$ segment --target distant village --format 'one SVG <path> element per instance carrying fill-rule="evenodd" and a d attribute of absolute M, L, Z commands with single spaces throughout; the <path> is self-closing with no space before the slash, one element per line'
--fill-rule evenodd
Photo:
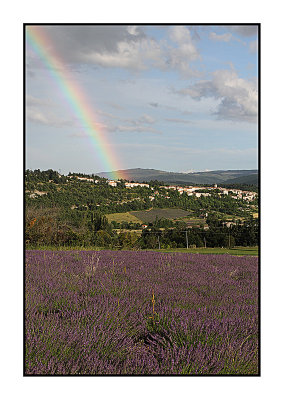
<path fill-rule="evenodd" d="M 195 196 L 195 198 L 212 196 L 212 193 L 220 195 L 229 195 L 235 199 L 241 199 L 250 202 L 254 201 L 258 195 L 256 192 L 248 191 L 237 189 L 231 189 L 220 187 L 216 184 L 212 186 L 189 186 L 167 185 L 159 186 L 162 188 L 168 190 L 176 190 L 180 194 L 186 193 L 189 196 Z M 123 182 L 126 188 L 132 189 L 130 188 L 143 187 L 150 188 L 150 185 L 146 183 L 132 182 Z M 97 184 L 101 181 L 94 178 L 87 177 L 83 177 L 76 175 L 74 175 L 71 177 L 79 180 Z M 47 194 L 47 192 L 35 190 L 29 196 L 33 198 Z M 111 180 L 107 179 L 106 182 L 109 186 L 115 187 L 122 181 L 118 180 Z M 155 197 L 160 195 L 159 191 L 152 188 L 153 192 L 153 195 L 149 196 L 150 201 L 154 201 Z M 162 195 L 166 198 L 171 198 L 168 196 Z M 60 178 L 61 176 L 59 173 L 58 175 Z M 48 181 L 52 183 L 52 180 Z"/>
<path fill-rule="evenodd" d="M 231 195 L 232 198 L 245 200 L 249 202 L 254 200 L 257 196 L 256 192 L 240 190 L 241 189 L 231 189 L 219 187 L 216 183 L 212 187 L 192 186 L 178 186 L 174 185 L 164 186 L 159 187 L 169 190 L 177 190 L 180 194 L 185 193 L 189 196 L 196 196 L 197 198 L 203 196 L 205 197 L 213 195 L 209 192 L 213 190 L 216 192 L 220 195 Z M 150 188 L 150 185 L 145 183 L 131 182 L 124 182 L 126 188 L 145 187 Z M 99 183 L 99 181 L 91 178 L 77 176 L 77 179 L 91 182 L 95 183 Z M 119 181 L 111 180 L 107 180 L 107 183 L 111 186 L 116 187 Z M 154 200 L 154 196 L 148 196 L 152 202 Z M 156 190 L 155 195 L 160 194 Z M 218 192 L 215 190 L 218 189 Z"/>

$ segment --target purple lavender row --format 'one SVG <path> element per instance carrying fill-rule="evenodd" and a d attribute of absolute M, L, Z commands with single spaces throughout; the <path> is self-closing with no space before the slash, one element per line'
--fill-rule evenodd
<path fill-rule="evenodd" d="M 258 373 L 258 257 L 236 257 L 228 255 L 170 254 L 151 252 L 106 251 L 97 252 L 91 251 L 26 251 L 26 374 L 64 375 L 87 374 L 101 375 L 106 374 L 243 374 L 254 375 Z"/>

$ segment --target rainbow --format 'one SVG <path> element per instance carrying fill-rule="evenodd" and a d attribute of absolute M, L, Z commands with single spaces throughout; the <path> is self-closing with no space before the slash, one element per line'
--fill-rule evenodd
<path fill-rule="evenodd" d="M 111 171 L 109 178 L 116 180 L 119 178 L 116 170 L 121 170 L 124 168 L 118 168 L 119 163 L 117 157 L 107 139 L 107 135 L 98 122 L 92 106 L 82 88 L 78 84 L 56 51 L 55 46 L 46 33 L 41 27 L 32 25 L 26 27 L 26 33 L 27 41 L 31 48 L 36 53 L 47 68 L 51 76 L 57 84 L 61 92 L 70 106 L 74 114 L 78 119 L 90 139 L 91 143 L 95 150 L 96 154 L 100 159 L 102 168 L 107 171 Z M 120 177 L 127 179 L 127 176 L 122 176 L 120 171 Z"/>

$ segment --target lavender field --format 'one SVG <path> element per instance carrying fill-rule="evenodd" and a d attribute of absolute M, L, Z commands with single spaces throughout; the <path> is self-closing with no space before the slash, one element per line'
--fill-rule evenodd
<path fill-rule="evenodd" d="M 31 250 L 26 252 L 25 293 L 26 297 L 25 304 L 25 375 L 32 375 L 138 375 L 204 375 L 258 375 L 258 258 L 220 255 L 123 251 L 47 251 Z"/>

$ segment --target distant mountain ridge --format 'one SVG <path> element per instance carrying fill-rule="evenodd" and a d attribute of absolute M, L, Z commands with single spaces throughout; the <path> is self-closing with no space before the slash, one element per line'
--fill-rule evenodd
<path fill-rule="evenodd" d="M 160 170 L 152 169 L 134 168 L 136 169 L 128 169 L 115 171 L 116 175 L 120 178 L 127 176 L 129 180 L 139 182 L 155 180 L 162 181 L 166 183 L 177 184 L 217 184 L 226 183 L 230 184 L 237 183 L 258 184 L 258 170 L 222 170 L 198 172 L 186 173 L 169 172 Z M 111 179 L 113 173 L 103 172 L 95 174 L 101 177 Z"/>

